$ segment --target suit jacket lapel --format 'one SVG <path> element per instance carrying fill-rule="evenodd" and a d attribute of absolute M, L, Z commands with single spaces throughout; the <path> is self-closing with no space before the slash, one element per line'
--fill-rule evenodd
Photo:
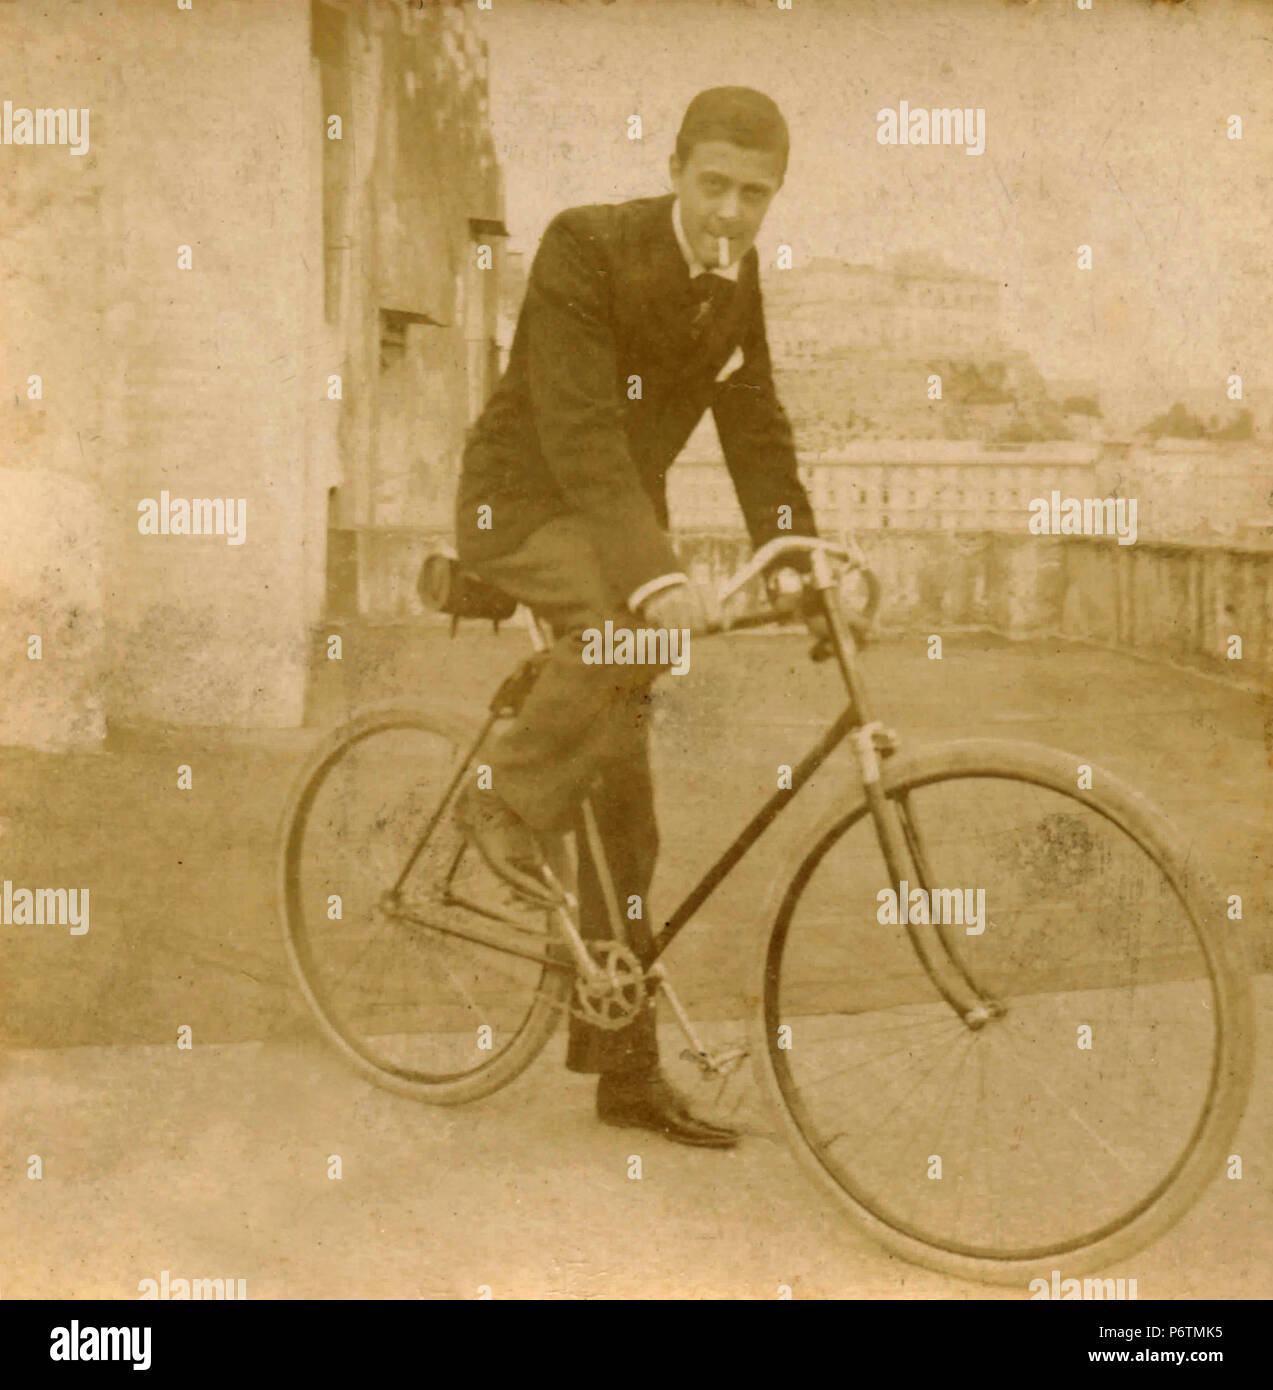
<path fill-rule="evenodd" d="M 674 194 L 651 201 L 650 218 L 644 239 L 647 255 L 641 270 L 641 296 L 644 311 L 660 349 L 672 360 L 683 358 L 689 349 L 691 338 L 690 329 L 695 303 L 688 270 L 673 231 L 671 216 Z"/>
<path fill-rule="evenodd" d="M 678 376 L 713 375 L 740 339 L 754 299 L 754 252 L 749 252 L 740 271 L 737 288 L 730 305 L 709 324 L 699 341 L 695 342 L 692 325 L 697 304 L 688 269 L 673 229 L 671 212 L 674 194 L 651 200 L 649 221 L 642 237 L 647 254 L 640 271 L 640 299 L 656 343 L 668 360 L 682 362 Z"/>

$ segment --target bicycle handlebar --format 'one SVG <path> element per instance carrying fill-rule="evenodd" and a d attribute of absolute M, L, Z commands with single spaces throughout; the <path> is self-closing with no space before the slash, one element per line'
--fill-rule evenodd
<path fill-rule="evenodd" d="M 760 547 L 751 558 L 727 583 L 718 596 L 722 603 L 726 602 L 755 578 L 785 555 L 798 553 L 807 554 L 820 550 L 833 557 L 848 561 L 855 568 L 867 571 L 865 560 L 857 548 L 826 541 L 820 538 L 793 536 L 774 538 Z"/>
<path fill-rule="evenodd" d="M 867 565 L 861 552 L 856 546 L 834 543 L 819 538 L 793 536 L 775 538 L 761 546 L 747 563 L 731 577 L 718 593 L 722 607 L 748 584 L 786 555 L 809 554 L 819 550 L 832 557 L 844 560 L 863 578 L 867 588 L 866 607 L 846 615 L 847 620 L 861 633 L 870 627 L 880 602 L 882 588 L 879 578 Z M 740 615 L 732 621 L 727 618 L 708 629 L 710 634 L 790 620 L 798 615 L 790 610 L 769 609 Z"/>

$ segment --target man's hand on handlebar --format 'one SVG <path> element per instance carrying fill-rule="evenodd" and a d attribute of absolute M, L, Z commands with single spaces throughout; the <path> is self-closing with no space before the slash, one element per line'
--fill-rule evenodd
<path fill-rule="evenodd" d="M 770 605 L 777 613 L 800 614 L 810 634 L 818 639 L 819 647 L 830 642 L 830 631 L 825 617 L 818 608 L 816 598 L 812 591 L 807 591 L 799 573 L 788 567 L 781 567 L 766 577 L 766 589 Z"/>
<path fill-rule="evenodd" d="M 639 615 L 645 623 L 669 629 L 687 629 L 698 634 L 723 631 L 738 623 L 738 617 L 729 620 L 716 588 L 691 582 L 678 583 L 656 592 L 641 605 Z M 818 595 L 794 568 L 780 565 L 765 575 L 768 609 L 742 625 L 753 626 L 758 618 L 761 622 L 786 616 L 800 616 L 816 642 L 810 654 L 817 661 L 829 659 L 834 653 L 830 630 Z M 870 618 L 850 609 L 842 609 L 843 620 L 860 646 L 864 644 L 870 630 Z M 730 589 L 738 592 L 737 578 Z"/>

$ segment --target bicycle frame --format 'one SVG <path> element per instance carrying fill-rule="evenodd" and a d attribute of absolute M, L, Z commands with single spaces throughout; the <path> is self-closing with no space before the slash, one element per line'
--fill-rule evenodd
<path fill-rule="evenodd" d="M 704 873 L 652 938 L 650 949 L 638 957 L 643 968 L 664 986 L 684 1027 L 687 1022 L 656 963 L 715 890 L 845 739 L 852 738 L 867 802 L 892 884 L 906 877 L 926 889 L 931 887 L 931 874 L 914 815 L 905 797 L 896 802 L 902 835 L 892 825 L 881 786 L 880 759 L 897 751 L 897 737 L 870 716 L 868 698 L 857 662 L 857 643 L 841 612 L 836 578 L 825 549 L 813 548 L 808 585 L 815 595 L 848 696 L 847 706 L 792 770 L 792 786 L 772 794 Z M 427 921 L 403 909 L 400 894 L 406 879 L 500 713 L 498 696 L 476 739 L 456 771 L 384 905 L 400 919 L 540 962 L 551 969 L 579 970 L 589 958 L 571 922 L 564 921 L 575 959 L 567 962 L 544 947 L 542 936 L 522 931 L 523 942 L 471 925 Z M 941 994 L 971 1028 L 981 1027 L 999 1008 L 979 990 L 949 939 L 933 927 L 907 926 L 914 949 Z M 461 846 L 446 877 L 447 901 L 516 929 L 516 920 L 453 894 L 449 888 L 465 849 Z M 760 551 L 725 596 L 740 589 L 757 572 L 764 553 Z M 543 652 L 548 642 L 532 617 L 528 626 L 537 652 Z M 907 852 L 915 868 L 903 868 Z M 765 622 L 785 615 L 760 615 Z"/>
<path fill-rule="evenodd" d="M 475 738 L 471 719 L 418 704 L 381 704 L 354 717 L 316 748 L 287 803 L 280 879 L 287 954 L 324 1033 L 363 1075 L 400 1093 L 447 1105 L 488 1095 L 520 1073 L 549 1041 L 562 1013 L 601 1030 L 624 1030 L 661 995 L 689 1045 L 678 1056 L 722 1081 L 754 1049 L 761 1089 L 809 1175 L 893 1253 L 953 1273 L 1000 1282 L 1065 1263 L 1120 1258 L 1162 1232 L 1193 1202 L 1229 1152 L 1252 1077 L 1253 1019 L 1243 940 L 1221 916 L 1222 890 L 1197 866 L 1192 837 L 1174 829 L 1137 793 L 1106 774 L 1099 793 L 1074 787 L 1074 754 L 987 738 L 952 742 L 899 759 L 897 738 L 873 718 L 859 672 L 858 637 L 880 598 L 875 578 L 841 545 L 789 538 L 761 548 L 728 587 L 734 594 L 770 563 L 801 550 L 814 551 L 804 599 L 827 625 L 814 657 L 835 657 L 848 699 L 796 765 L 789 784 L 767 797 L 654 934 L 630 932 L 589 802 L 576 823 L 579 854 L 589 853 L 601 887 L 596 919 L 581 921 L 563 841 L 546 843 L 542 880 L 553 892 L 535 908 L 478 902 L 492 879 L 458 872 L 477 852 L 459 826 L 439 841 L 438 827 L 498 721 L 519 710 L 554 637 L 524 609 L 535 653 L 501 683 Z M 818 824 L 805 833 L 754 944 L 753 975 L 737 1002 L 747 1018 L 749 1048 L 707 1048 L 667 980 L 662 954 L 832 753 L 848 741 L 861 781 L 839 780 Z M 877 872 L 934 892 L 934 873 L 967 861 L 956 834 L 970 814 L 963 780 L 995 779 L 1064 797 L 1070 812 L 1037 816 L 1032 797 L 1022 814 L 990 798 L 972 829 L 988 831 L 972 862 L 990 870 L 1008 854 L 1026 865 L 1027 881 L 1004 896 L 1001 921 L 978 920 L 1005 944 L 982 955 L 948 925 L 904 922 L 914 954 L 904 991 L 892 990 L 898 962 L 888 946 L 882 991 L 855 989 L 874 962 Z M 860 1128 L 851 1115 L 825 1123 L 808 1100 L 828 1080 L 854 1093 L 860 1065 L 874 1070 L 883 1102 L 864 1113 L 910 1127 L 880 1155 L 910 1192 L 952 1118 L 959 1146 L 978 1145 L 987 1163 L 952 1156 L 953 1172 L 982 1179 L 966 1237 L 960 1222 L 961 1186 L 950 1205 L 897 1209 L 874 1180 L 858 1181 L 855 1154 L 831 1162 L 831 1147 Z M 1185 1107 L 1150 1083 L 1143 1098 L 1161 1114 L 1136 1130 L 1137 1144 L 1106 1143 L 1098 1131 L 1135 1114 L 1113 1072 L 1078 1061 L 1074 1085 L 1052 1086 L 1067 1017 L 1084 1017 L 1093 991 L 1120 1053 L 1146 1068 L 1174 1064 L 1184 1001 L 1213 1048 L 1206 1093 L 1183 1077 Z M 1031 1120 L 1041 1156 L 1020 1170 L 1022 1207 L 1054 1208 L 1039 1197 L 1042 1178 L 1070 1176 L 1074 1148 L 1094 1142 L 1119 1169 L 1114 1181 L 1088 1180 L 1074 1211 L 1001 1232 L 995 1131 L 1002 1114 L 985 1072 L 996 1059 L 1030 1079 L 1019 1058 L 1038 1044 L 1043 1068 L 1011 1133 L 1014 1154 Z M 357 857 L 360 837 L 326 811 L 328 792 L 345 801 L 352 791 L 357 812 L 374 811 L 376 832 L 392 820 L 394 834 L 428 818 L 400 875 L 326 958 L 322 897 L 332 881 L 325 854 L 333 831 Z M 1118 853 L 1083 846 L 1083 864 L 1110 869 L 1115 922 L 1132 906 L 1126 934 L 1109 936 L 1098 913 L 1094 948 L 1070 952 L 1064 930 L 1084 923 L 1093 899 L 1070 893 L 1068 868 L 1037 918 L 1035 877 L 1047 877 L 1051 863 L 1030 853 L 1029 841 L 1068 846 L 1055 832 L 1085 810 L 1109 823 L 1157 876 L 1151 884 Z M 461 1011 L 410 984 L 384 992 L 359 977 L 368 952 L 401 946 L 408 958 L 458 995 Z M 953 786 L 957 796 L 928 855 L 912 801 L 928 804 L 929 786 Z M 870 590 L 865 608 L 842 601 L 828 558 L 834 553 L 860 564 Z M 1191 1120 L 1194 1128 L 1163 1175 L 1164 1120 Z M 1173 895 L 1196 953 L 1188 960 L 1164 932 Z M 981 1039 L 956 1036 L 1020 1009 L 1023 1028 Z M 349 752 L 385 732 L 367 763 L 350 762 L 351 782 L 327 778 Z M 501 1048 L 488 1060 L 472 1055 L 474 1022 L 478 1049 L 495 1003 Z M 399 753 L 399 730 L 444 746 L 443 759 Z M 461 938 L 484 948 L 453 971 L 441 946 Z M 964 948 L 1009 1004 L 990 998 L 961 962 Z M 793 1068 L 781 1031 L 785 1022 L 801 1029 L 800 1063 Z M 1056 1110 L 1071 1118 L 1072 1142 L 1054 1145 Z M 505 990 L 506 967 L 516 957 L 536 965 Z M 859 1053 L 881 1021 L 879 1066 Z M 913 1087 L 896 1083 L 905 1058 L 922 1070 Z M 777 607 L 722 628 L 790 617 Z M 382 791 L 384 758 L 406 784 Z M 1059 944 L 1060 974 L 1049 971 L 1042 948 Z M 487 949 L 504 957 L 489 984 Z M 978 1095 L 959 1107 L 961 1077 Z M 825 1033 L 800 1019 L 839 1020 Z M 1163 1000 L 1163 1033 L 1148 1006 Z M 818 955 L 827 941 L 833 949 L 824 975 Z M 936 1122 L 932 1139 L 910 1116 Z M 377 888 L 379 856 L 365 853 Z M 427 844 L 431 858 L 407 887 Z M 1154 1186 L 1124 1192 L 1127 1178 Z M 316 861 L 307 831 L 317 825 Z M 445 1071 L 431 1066 L 439 1044 Z M 1130 991 L 1121 1016 L 1111 1006 Z"/>
<path fill-rule="evenodd" d="M 857 663 L 857 644 L 841 613 L 836 583 L 826 552 L 812 551 L 812 583 L 848 697 L 848 705 L 792 771 L 792 787 L 774 792 L 685 897 L 654 938 L 646 969 L 654 964 L 717 887 L 842 742 L 852 735 L 866 797 L 881 849 L 894 885 L 907 873 L 926 890 L 932 886 L 930 870 L 912 809 L 904 798 L 898 807 L 905 843 L 915 865 L 914 870 L 903 870 L 903 851 L 888 816 L 888 805 L 881 789 L 879 757 L 892 755 L 898 747 L 896 736 L 871 717 L 867 693 Z M 940 993 L 971 1027 L 982 1027 L 1000 1006 L 979 990 L 951 942 L 935 929 L 926 934 L 916 926 L 907 926 L 913 947 Z"/>

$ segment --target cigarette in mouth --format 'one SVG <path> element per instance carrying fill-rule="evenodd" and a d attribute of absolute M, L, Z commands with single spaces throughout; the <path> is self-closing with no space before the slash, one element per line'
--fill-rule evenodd
<path fill-rule="evenodd" d="M 718 238 L 718 248 L 719 266 L 726 267 L 729 262 L 729 239 L 723 236 Z"/>

